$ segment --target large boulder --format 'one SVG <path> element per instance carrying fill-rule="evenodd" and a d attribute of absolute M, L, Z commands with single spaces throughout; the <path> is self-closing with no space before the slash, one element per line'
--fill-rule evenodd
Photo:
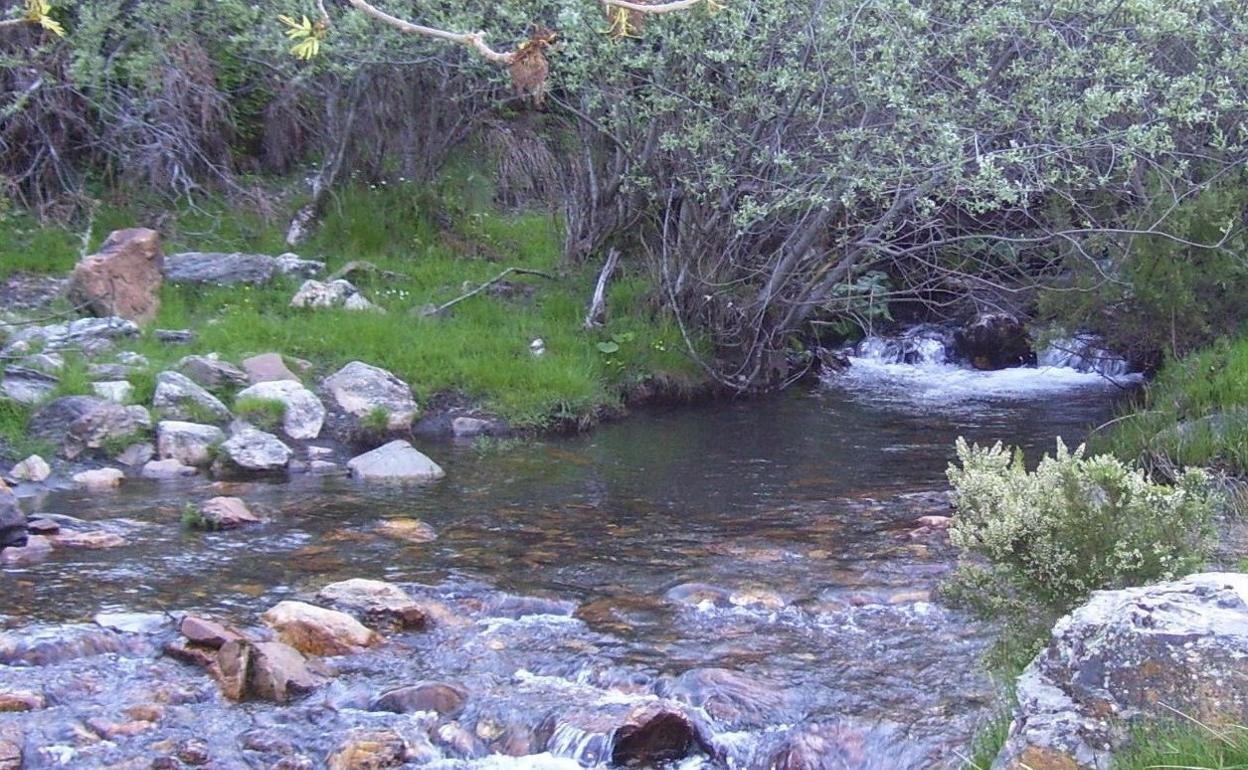
<path fill-rule="evenodd" d="M 59 380 L 56 376 L 31 368 L 19 366 L 6 366 L 3 372 L 3 378 L 0 382 L 0 396 L 27 405 L 34 405 L 43 402 L 56 390 Z"/>
<path fill-rule="evenodd" d="M 164 259 L 157 232 L 149 229 L 134 228 L 115 231 L 108 236 L 99 252 L 81 260 L 70 276 L 68 294 L 71 302 L 84 307 L 97 316 L 116 316 L 143 323 L 153 320 L 159 307 L 159 297 Z"/>
<path fill-rule="evenodd" d="M 28 543 L 27 518 L 19 506 L 16 497 L 4 482 L 0 479 L 0 549 L 13 547 L 18 548 L 24 547 Z"/>
<path fill-rule="evenodd" d="M 173 371 L 163 371 L 157 377 L 152 406 L 169 419 L 199 422 L 228 422 L 231 417 L 230 410 L 218 399 L 204 388 L 184 375 Z"/>
<path fill-rule="evenodd" d="M 257 383 L 239 392 L 236 399 L 236 407 L 242 402 L 249 400 L 270 401 L 280 402 L 284 407 L 282 422 L 283 430 L 290 438 L 298 440 L 308 440 L 317 438 L 320 434 L 326 415 L 325 407 L 317 396 L 297 382 L 288 379 Z"/>
<path fill-rule="evenodd" d="M 301 259 L 295 254 L 284 254 L 276 258 L 268 255 L 237 253 L 188 252 L 171 255 L 164 262 L 164 277 L 171 282 L 178 283 L 225 285 L 248 284 L 263 284 L 278 276 L 287 275 L 309 277 L 324 271 L 324 263 Z"/>
<path fill-rule="evenodd" d="M 219 453 L 214 464 L 214 469 L 218 472 L 252 474 L 267 474 L 281 471 L 286 468 L 293 454 L 292 450 L 274 435 L 261 431 L 248 428 L 238 432 L 221 444 Z"/>
<path fill-rule="evenodd" d="M 349 615 L 341 612 L 295 601 L 282 601 L 262 615 L 262 620 L 276 631 L 280 640 L 306 654 L 321 656 L 346 654 L 359 651 L 378 642 L 379 636 Z"/>
<path fill-rule="evenodd" d="M 1094 593 L 1089 602 L 1056 623 L 1048 647 L 1029 665 L 1017 682 L 1018 703 L 1005 747 L 992 766 L 994 770 L 1110 770 L 1114 753 L 1129 741 L 1133 729 L 1150 720 L 1172 721 L 1179 714 L 1211 725 L 1228 721 L 1241 725 L 1248 717 L 1248 573 L 1210 573 L 1152 586 Z"/>
<path fill-rule="evenodd" d="M 385 311 L 364 297 L 354 285 L 347 281 L 339 279 L 327 282 L 312 280 L 305 281 L 292 298 L 290 306 L 300 308 L 338 308 L 355 311 L 372 311 L 383 312 Z"/>
<path fill-rule="evenodd" d="M 40 408 L 32 417 L 28 425 L 28 433 L 34 437 L 55 442 L 61 455 L 72 460 L 86 451 L 99 449 L 107 444 L 147 433 L 151 427 L 151 419 L 146 409 L 140 406 L 124 407 L 101 398 L 86 396 L 70 396 L 57 399 Z"/>
<path fill-rule="evenodd" d="M 300 652 L 281 642 L 253 642 L 236 637 L 225 642 L 217 652 L 215 672 L 225 697 L 235 700 L 254 698 L 282 703 L 312 691 L 322 682 L 321 678 L 311 671 L 305 658 Z"/>
<path fill-rule="evenodd" d="M 13 466 L 9 475 L 12 480 L 38 483 L 47 480 L 52 474 L 51 466 L 40 456 L 36 454 L 30 456 Z"/>
<path fill-rule="evenodd" d="M 358 361 L 348 364 L 322 382 L 322 390 L 335 415 L 341 418 L 338 432 L 349 438 L 365 434 L 381 434 L 408 430 L 417 412 L 417 405 L 410 386 L 389 371 Z"/>
<path fill-rule="evenodd" d="M 396 440 L 351 459 L 347 465 L 353 477 L 360 480 L 427 481 L 439 479 L 445 476 L 444 470 L 431 459 L 417 450 L 408 441 Z"/>
<path fill-rule="evenodd" d="M 178 370 L 194 382 L 208 389 L 218 389 L 228 387 L 245 387 L 249 382 L 247 374 L 237 367 L 212 354 L 207 356 L 193 355 L 182 358 L 178 364 Z"/>
<path fill-rule="evenodd" d="M 319 599 L 339 607 L 361 614 L 365 621 L 371 625 L 396 626 L 403 629 L 417 629 L 426 626 L 426 615 L 422 607 L 402 588 L 391 583 L 375 580 L 355 578 L 326 585 L 318 594 Z"/>
<path fill-rule="evenodd" d="M 7 357 L 29 353 L 37 346 L 45 352 L 73 348 L 89 355 L 99 350 L 107 348 L 115 339 L 138 336 L 140 329 L 134 322 L 117 316 L 100 318 L 83 318 L 59 324 L 27 327 L 14 334 L 0 351 L 0 355 Z"/>
<path fill-rule="evenodd" d="M 166 420 L 160 422 L 157 427 L 157 452 L 162 459 L 174 459 L 185 465 L 197 467 L 206 467 L 211 464 L 215 454 L 215 448 L 221 445 L 226 439 L 225 433 L 217 426 L 180 421 Z"/>
<path fill-rule="evenodd" d="M 975 368 L 983 370 L 994 370 L 1035 364 L 1037 360 L 1026 328 L 1019 319 L 1004 313 L 989 313 L 980 315 L 956 333 L 955 342 L 958 350 Z"/>

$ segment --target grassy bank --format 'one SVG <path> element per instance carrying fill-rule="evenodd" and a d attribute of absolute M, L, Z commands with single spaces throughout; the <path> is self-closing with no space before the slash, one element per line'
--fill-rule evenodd
<path fill-rule="evenodd" d="M 591 333 L 581 329 L 597 266 L 569 267 L 561 264 L 560 225 L 547 213 L 500 213 L 472 202 L 483 196 L 476 182 L 467 176 L 432 193 L 409 184 L 345 189 L 331 205 L 322 227 L 299 251 L 301 257 L 326 261 L 330 273 L 352 261 L 368 261 L 375 269 L 350 276 L 365 295 L 386 313 L 296 309 L 288 306 L 299 281 L 292 279 L 261 287 L 199 287 L 164 285 L 159 316 L 140 340 L 126 346 L 149 357 L 152 370 L 133 377 L 139 403 L 150 396 L 154 374 L 187 354 L 215 352 L 232 361 L 270 350 L 310 361 L 321 375 L 355 359 L 386 368 L 410 383 L 422 402 L 439 393 L 460 392 L 521 428 L 538 429 L 588 424 L 621 405 L 630 393 L 655 386 L 670 394 L 692 393 L 702 383 L 675 322 L 651 302 L 648 278 L 623 267 L 609 289 L 607 326 Z M 210 202 L 172 212 L 121 205 L 101 206 L 88 241 L 92 250 L 113 228 L 160 223 L 167 254 L 186 250 L 282 253 L 285 220 Z M 11 217 L 0 229 L 0 276 L 23 270 L 63 274 L 77 261 L 85 236 L 70 229 L 36 228 L 21 217 Z M 510 276 L 503 292 L 484 292 L 435 317 L 422 317 L 420 309 L 446 302 L 491 279 L 510 266 L 547 274 Z M 195 329 L 198 338 L 190 345 L 168 345 L 154 338 L 155 329 Z M 20 414 L 0 419 L 0 432 L 14 434 Z M 546 352 L 534 356 L 529 347 L 539 338 Z"/>

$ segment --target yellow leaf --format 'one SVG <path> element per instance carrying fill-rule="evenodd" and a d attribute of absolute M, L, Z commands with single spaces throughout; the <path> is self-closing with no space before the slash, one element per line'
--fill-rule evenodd
<path fill-rule="evenodd" d="M 64 37 L 65 33 L 63 26 L 58 22 L 50 17 L 46 16 L 40 18 L 39 22 L 40 26 L 46 29 L 59 37 Z"/>

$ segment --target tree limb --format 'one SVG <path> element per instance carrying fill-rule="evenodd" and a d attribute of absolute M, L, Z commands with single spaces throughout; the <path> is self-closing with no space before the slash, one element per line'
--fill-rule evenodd
<path fill-rule="evenodd" d="M 661 14 L 684 10 L 694 7 L 700 3 L 707 2 L 707 0 L 674 0 L 670 2 L 655 4 L 646 4 L 624 0 L 602 0 L 605 6 L 614 6 L 635 12 L 653 14 Z"/>
<path fill-rule="evenodd" d="M 545 278 L 552 281 L 555 277 L 545 272 L 526 268 L 508 267 L 493 278 L 483 283 L 473 290 L 469 291 L 422 314 L 428 316 L 439 315 L 457 304 L 483 292 L 492 286 L 500 282 L 510 274 L 518 274 L 533 275 Z"/>
<path fill-rule="evenodd" d="M 406 33 L 426 36 L 444 40 L 466 46 L 474 50 L 488 60 L 500 64 L 510 64 L 515 58 L 516 52 L 501 52 L 493 50 L 484 41 L 484 32 L 458 33 L 412 23 L 384 12 L 364 0 L 346 0 L 354 7 L 364 13 L 388 25 Z"/>

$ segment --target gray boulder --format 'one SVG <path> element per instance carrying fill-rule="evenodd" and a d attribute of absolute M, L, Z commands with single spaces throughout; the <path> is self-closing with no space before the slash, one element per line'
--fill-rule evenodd
<path fill-rule="evenodd" d="M 146 409 L 140 406 L 125 407 L 100 398 L 88 396 L 70 396 L 54 400 L 36 411 L 28 425 L 28 431 L 33 437 L 55 442 L 61 455 L 72 460 L 85 451 L 99 449 L 112 441 L 147 433 L 151 427 L 151 419 Z"/>
<path fill-rule="evenodd" d="M 212 354 L 207 356 L 191 355 L 180 360 L 178 364 L 179 371 L 197 384 L 209 389 L 216 389 L 224 387 L 245 387 L 249 382 L 247 375 L 244 371 Z"/>
<path fill-rule="evenodd" d="M 125 404 L 133 397 L 134 391 L 133 385 L 125 380 L 93 382 L 90 386 L 93 393 L 100 397 L 118 404 Z"/>
<path fill-rule="evenodd" d="M 12 547 L 21 548 L 27 544 L 27 518 L 19 506 L 16 497 L 3 481 L 0 481 L 0 549 Z"/>
<path fill-rule="evenodd" d="M 36 346 L 46 352 L 73 347 L 88 354 L 105 346 L 100 343 L 110 343 L 115 339 L 138 336 L 140 329 L 134 322 L 115 316 L 100 318 L 83 318 L 64 323 L 24 328 L 12 336 L 0 354 L 6 356 L 21 355 L 29 352 Z"/>
<path fill-rule="evenodd" d="M 348 364 L 322 382 L 322 392 L 337 416 L 338 432 L 353 435 L 362 432 L 395 432 L 409 429 L 418 409 L 410 387 L 391 372 L 356 360 Z M 384 422 L 379 426 L 369 424 L 375 415 L 384 415 Z"/>
<path fill-rule="evenodd" d="M 176 420 L 201 421 L 208 419 L 219 422 L 227 422 L 232 417 L 229 409 L 218 399 L 201 386 L 178 372 L 164 371 L 157 376 L 153 407 L 159 410 L 165 416 Z"/>
<path fill-rule="evenodd" d="M 1114 754 L 1129 741 L 1132 729 L 1151 720 L 1171 721 L 1179 713 L 1202 722 L 1243 724 L 1248 717 L 1248 573 L 1209 573 L 1146 587 L 1094 593 L 1089 602 L 1055 624 L 1049 645 L 1027 668 L 1017 682 L 1018 704 L 1004 749 L 993 764 L 993 770 L 1060 768 L 1072 770 L 1110 770 Z"/>
<path fill-rule="evenodd" d="M 166 480 L 184 478 L 196 475 L 198 470 L 194 467 L 185 465 L 175 459 L 167 459 L 163 460 L 153 460 L 146 463 L 143 467 L 141 473 L 142 478 L 151 480 Z"/>
<path fill-rule="evenodd" d="M 275 258 L 269 255 L 237 253 L 188 252 L 167 256 L 164 263 L 164 275 L 166 280 L 177 283 L 228 285 L 245 284 L 264 284 L 279 276 L 288 275 L 308 277 L 321 273 L 325 267 L 324 263 L 302 259 L 292 254 L 285 254 Z"/>
<path fill-rule="evenodd" d="M 314 439 L 320 434 L 326 415 L 325 407 L 317 396 L 297 382 L 288 379 L 257 383 L 243 390 L 237 395 L 236 404 L 245 400 L 252 399 L 281 402 L 284 406 L 283 430 L 291 439 L 302 440 Z"/>
<path fill-rule="evenodd" d="M 433 460 L 417 450 L 408 441 L 396 440 L 351 459 L 347 465 L 353 477 L 360 480 L 430 481 L 445 477 L 445 472 Z"/>
<path fill-rule="evenodd" d="M 173 459 L 188 466 L 203 467 L 210 465 L 213 458 L 213 446 L 222 444 L 226 438 L 225 433 L 217 426 L 178 421 L 161 421 L 157 428 L 157 450 L 161 459 Z"/>
<path fill-rule="evenodd" d="M 37 404 L 47 399 L 57 388 L 59 381 L 57 377 L 32 368 L 17 366 L 9 366 L 4 368 L 3 379 L 0 383 L 0 396 L 27 405 Z"/>
<path fill-rule="evenodd" d="M 225 441 L 221 446 L 221 452 L 217 459 L 218 469 L 226 471 L 238 471 L 258 474 L 278 472 L 286 468 L 293 454 L 292 450 L 274 435 L 250 428 L 246 428 Z"/>
<path fill-rule="evenodd" d="M 290 306 L 300 308 L 338 308 L 356 311 L 371 311 L 384 312 L 384 310 L 364 297 L 354 285 L 347 281 L 339 279 L 327 282 L 312 280 L 305 281 L 292 298 Z"/>

